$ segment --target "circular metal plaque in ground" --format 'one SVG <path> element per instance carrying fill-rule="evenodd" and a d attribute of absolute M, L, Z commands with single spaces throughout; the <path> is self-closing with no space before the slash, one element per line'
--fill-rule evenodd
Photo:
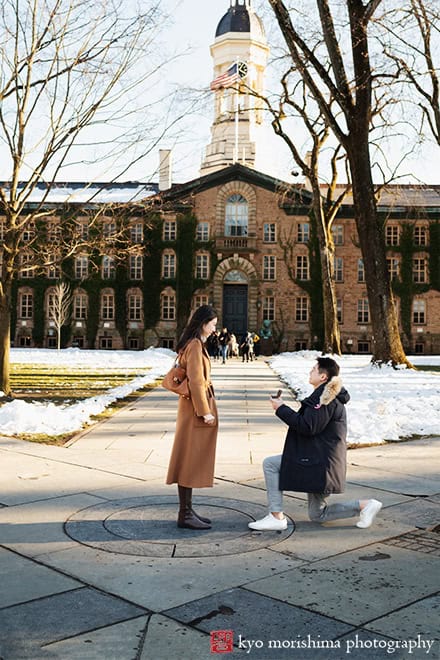
<path fill-rule="evenodd" d="M 294 527 L 291 520 L 286 531 L 279 532 L 252 532 L 248 527 L 248 523 L 266 515 L 266 507 L 245 501 L 224 498 L 206 497 L 194 498 L 193 506 L 199 514 L 212 519 L 212 528 L 204 531 L 181 529 L 176 526 L 177 507 L 176 497 L 170 496 L 148 496 L 110 501 L 85 508 L 72 515 L 65 523 L 66 533 L 73 539 L 81 543 L 104 551 L 130 555 L 180 558 L 185 557 L 229 555 L 252 551 L 272 546 L 284 540 L 293 533 Z"/>

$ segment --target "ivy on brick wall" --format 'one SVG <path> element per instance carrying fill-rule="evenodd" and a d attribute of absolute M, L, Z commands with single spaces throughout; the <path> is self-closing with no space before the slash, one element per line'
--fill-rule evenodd
<path fill-rule="evenodd" d="M 177 336 L 180 336 L 187 322 L 193 293 L 197 286 L 194 273 L 195 257 L 195 243 L 196 219 L 190 210 L 177 216 L 177 224 L 178 228 L 176 246 L 175 246 L 177 261 L 176 295 L 177 299 Z"/>
<path fill-rule="evenodd" d="M 409 344 L 411 335 L 412 313 L 413 300 L 416 295 L 423 293 L 429 290 L 430 284 L 418 284 L 413 281 L 413 259 L 414 253 L 421 251 L 421 246 L 414 245 L 414 223 L 409 222 L 401 223 L 400 241 L 398 246 L 388 247 L 388 251 L 397 252 L 401 254 L 400 271 L 400 277 L 393 279 L 392 286 L 393 290 L 400 299 L 400 312 L 402 327 L 405 336 L 404 338 L 405 350 L 411 348 Z"/>
<path fill-rule="evenodd" d="M 431 287 L 440 292 L 440 222 L 437 221 L 430 224 L 429 233 L 429 279 Z"/>
<path fill-rule="evenodd" d="M 309 262 L 309 269 L 310 279 L 306 281 L 295 279 L 295 283 L 308 294 L 310 303 L 310 333 L 312 338 L 317 337 L 316 346 L 322 346 L 324 341 L 324 322 L 322 270 L 319 241 L 318 239 L 315 214 L 312 211 L 309 215 L 310 225 L 310 235 L 308 244 Z"/>
<path fill-rule="evenodd" d="M 163 220 L 159 214 L 151 214 L 148 219 L 148 229 L 146 229 L 145 240 L 147 247 L 143 263 L 143 278 L 144 320 L 145 328 L 152 328 L 160 321 L 160 295 L 162 288 L 161 279 L 161 253 L 163 244 L 162 237 Z"/>

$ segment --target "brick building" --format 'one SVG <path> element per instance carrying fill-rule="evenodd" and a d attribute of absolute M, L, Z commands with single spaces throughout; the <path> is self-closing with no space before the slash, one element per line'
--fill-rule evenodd
<path fill-rule="evenodd" d="M 322 347 L 322 311 L 319 256 L 312 219 L 310 194 L 305 185 L 294 185 L 271 177 L 258 169 L 258 143 L 262 120 L 261 107 L 243 91 L 239 98 L 232 89 L 219 83 L 223 75 L 246 76 L 254 89 L 263 90 L 268 49 L 262 23 L 252 8 L 251 0 L 231 0 L 229 9 L 219 22 L 211 52 L 214 64 L 212 137 L 201 165 L 200 177 L 182 184 L 171 184 L 170 152 L 162 151 L 159 184 L 119 184 L 96 186 L 96 192 L 81 184 L 58 184 L 47 197 L 46 238 L 56 246 L 56 230 L 52 239 L 50 228 L 63 232 L 63 218 L 72 217 L 87 233 L 88 212 L 111 202 L 125 203 L 125 251 L 116 251 L 113 235 L 117 222 L 104 211 L 100 227 L 109 248 L 98 254 L 78 253 L 59 267 L 36 272 L 26 269 L 29 236 L 24 236 L 19 276 L 14 285 L 12 337 L 15 346 L 55 346 L 55 340 L 50 308 L 55 283 L 61 279 L 68 280 L 73 294 L 70 319 L 63 330 L 63 344 L 89 348 L 117 348 L 140 349 L 151 345 L 173 347 L 192 309 L 209 301 L 218 310 L 219 322 L 239 335 L 247 329 L 259 332 L 264 320 L 271 323 L 273 349 L 279 351 Z M 377 205 L 383 222 L 389 267 L 397 304 L 404 347 L 408 353 L 440 353 L 440 186 L 400 186 L 384 188 Z M 361 257 L 351 201 L 348 196 L 334 223 L 335 277 L 343 352 L 368 353 L 371 349 L 371 326 Z M 0 270 L 5 226 L 0 216 Z M 93 204 L 83 202 L 80 193 L 84 187 Z"/>

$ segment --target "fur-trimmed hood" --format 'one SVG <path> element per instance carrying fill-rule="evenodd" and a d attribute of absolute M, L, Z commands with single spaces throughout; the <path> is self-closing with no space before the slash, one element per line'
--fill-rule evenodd
<path fill-rule="evenodd" d="M 306 399 L 301 403 L 315 407 L 319 407 L 323 405 L 328 405 L 337 398 L 342 404 L 346 404 L 350 400 L 350 396 L 346 389 L 343 387 L 342 380 L 339 376 L 335 376 L 324 384 L 320 386 Z"/>
<path fill-rule="evenodd" d="M 320 397 L 319 401 L 321 405 L 327 405 L 336 398 L 342 402 L 340 403 L 347 403 L 350 397 L 347 391 L 343 388 L 342 379 L 338 376 L 334 376 L 331 380 L 326 383 Z"/>

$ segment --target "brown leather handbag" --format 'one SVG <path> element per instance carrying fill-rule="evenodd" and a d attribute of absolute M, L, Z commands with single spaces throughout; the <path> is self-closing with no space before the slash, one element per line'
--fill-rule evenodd
<path fill-rule="evenodd" d="M 178 364 L 177 360 L 173 366 L 163 379 L 162 386 L 166 389 L 178 395 L 188 399 L 190 398 L 190 393 L 188 385 L 188 381 L 185 369 Z"/>

